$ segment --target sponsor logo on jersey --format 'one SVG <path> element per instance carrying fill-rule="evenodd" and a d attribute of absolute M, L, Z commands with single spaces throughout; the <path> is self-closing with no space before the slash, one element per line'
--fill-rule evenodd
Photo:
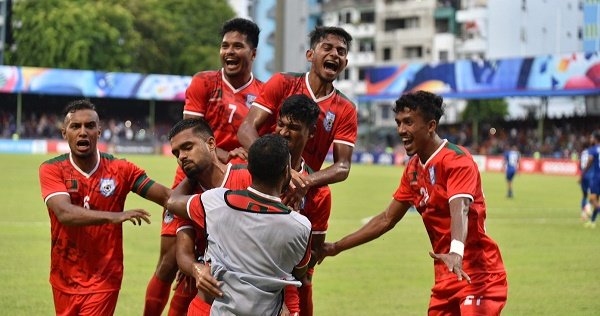
<path fill-rule="evenodd" d="M 333 113 L 329 111 L 328 111 L 324 120 L 323 124 L 326 131 L 329 132 L 332 130 L 336 115 Z"/>
<path fill-rule="evenodd" d="M 248 94 L 246 97 L 246 105 L 249 109 L 251 107 L 253 102 L 254 102 L 257 97 L 256 95 Z"/>
<path fill-rule="evenodd" d="M 114 192 L 116 185 L 114 179 L 104 179 L 102 178 L 100 182 L 100 191 L 103 196 L 107 197 L 111 196 Z"/>
<path fill-rule="evenodd" d="M 168 224 L 172 222 L 174 218 L 173 214 L 168 210 L 165 210 L 164 218 L 163 220 L 165 224 Z"/>
<path fill-rule="evenodd" d="M 434 166 L 432 166 L 429 168 L 429 172 L 430 180 L 431 184 L 434 185 L 436 181 L 435 174 L 435 170 Z"/>
<path fill-rule="evenodd" d="M 78 181 L 75 179 L 68 179 L 64 181 L 68 192 L 77 192 L 78 190 Z"/>

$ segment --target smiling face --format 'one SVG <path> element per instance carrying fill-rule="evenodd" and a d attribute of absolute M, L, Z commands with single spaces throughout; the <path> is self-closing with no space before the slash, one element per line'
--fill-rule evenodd
<path fill-rule="evenodd" d="M 95 155 L 97 151 L 97 141 L 100 134 L 99 118 L 96 111 L 87 109 L 82 109 L 67 114 L 64 121 L 64 126 L 61 130 L 63 138 L 67 141 L 72 155 L 78 158 L 87 158 Z"/>
<path fill-rule="evenodd" d="M 205 141 L 203 137 L 194 133 L 192 128 L 187 128 L 171 138 L 172 153 L 177 159 L 178 163 L 183 170 L 187 177 L 193 179 L 206 170 L 212 163 L 213 156 L 212 153 L 215 149 L 215 139 L 210 137 Z"/>
<path fill-rule="evenodd" d="M 412 110 L 407 107 L 405 107 L 396 114 L 395 120 L 397 124 L 397 131 L 404 145 L 406 151 L 408 155 L 418 154 L 420 159 L 425 161 L 429 158 L 428 155 L 433 139 L 432 135 L 435 134 L 436 125 L 437 125 L 435 120 L 426 121 L 419 110 Z"/>
<path fill-rule="evenodd" d="M 249 75 L 251 71 L 253 62 L 256 56 L 256 48 L 254 48 L 249 44 L 245 35 L 236 31 L 232 31 L 224 34 L 220 49 L 220 54 L 221 62 L 224 72 L 227 77 L 244 77 Z"/>
<path fill-rule="evenodd" d="M 306 54 L 307 59 L 311 64 L 311 71 L 315 73 L 320 79 L 326 82 L 333 82 L 345 68 L 348 62 L 347 58 L 348 52 L 347 45 L 342 37 L 332 34 L 327 34 L 321 41 L 317 43 L 313 49 L 309 49 Z"/>

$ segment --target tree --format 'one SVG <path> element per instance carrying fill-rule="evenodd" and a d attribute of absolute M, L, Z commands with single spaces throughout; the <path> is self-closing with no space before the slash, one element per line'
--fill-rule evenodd
<path fill-rule="evenodd" d="M 156 73 L 190 75 L 202 70 L 218 68 L 220 64 L 218 53 L 221 38 L 219 32 L 223 22 L 235 15 L 225 0 L 54 0 L 37 1 L 33 0 L 21 0 L 14 3 L 13 17 L 15 50 L 11 49 L 7 54 L 7 62 L 15 65 L 117 71 L 132 71 L 144 73 Z"/>
<path fill-rule="evenodd" d="M 502 119 L 508 115 L 508 105 L 504 99 L 484 99 L 480 100 L 469 100 L 465 109 L 462 113 L 463 121 L 472 123 L 473 139 L 474 145 L 479 145 L 479 122 L 483 121 L 490 122 L 494 122 Z"/>
<path fill-rule="evenodd" d="M 140 37 L 133 27 L 134 18 L 131 13 L 120 5 L 97 1 L 74 1 L 62 0 L 34 1 L 22 0 L 14 3 L 13 20 L 14 25 L 13 32 L 15 47 L 7 52 L 7 61 L 11 64 L 29 66 L 88 69 L 99 69 L 117 71 L 129 71 L 133 60 L 131 52 L 140 45 Z"/>
<path fill-rule="evenodd" d="M 462 113 L 462 117 L 464 121 L 471 122 L 475 120 L 484 121 L 496 121 L 502 119 L 508 115 L 508 105 L 504 99 L 483 99 L 481 100 L 470 100 L 468 101 L 465 109 Z"/>
<path fill-rule="evenodd" d="M 135 71 L 141 72 L 191 75 L 201 70 L 220 68 L 219 45 L 221 41 L 220 30 L 223 22 L 234 17 L 234 13 L 225 0 L 121 0 L 124 4 L 136 18 L 135 27 L 142 37 L 142 43 L 136 51 L 137 58 L 134 67 Z"/>

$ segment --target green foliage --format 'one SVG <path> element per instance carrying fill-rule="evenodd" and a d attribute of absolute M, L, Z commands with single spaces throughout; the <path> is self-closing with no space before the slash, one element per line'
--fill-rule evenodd
<path fill-rule="evenodd" d="M 140 37 L 133 27 L 134 18 L 131 13 L 121 6 L 99 1 L 67 1 L 53 0 L 51 1 L 21 1 L 15 2 L 13 20 L 15 24 L 14 35 L 16 50 L 7 52 L 7 59 L 9 63 L 18 65 L 62 68 L 99 69 L 118 71 L 130 71 L 133 58 L 131 53 L 140 43 Z"/>
<path fill-rule="evenodd" d="M 84 0 L 50 0 L 46 1 L 22 0 L 14 3 L 13 21 L 16 50 L 7 52 L 7 62 L 14 65 L 116 71 L 131 71 L 145 73 L 156 73 L 190 75 L 202 70 L 218 68 L 220 64 L 218 53 L 221 39 L 219 32 L 223 22 L 235 15 L 225 0 L 114 0 L 106 1 Z"/>
<path fill-rule="evenodd" d="M 503 315 L 593 315 L 600 309 L 596 262 L 600 261 L 598 246 L 598 230 L 584 229 L 579 220 L 580 191 L 575 177 L 520 174 L 514 180 L 515 199 L 505 199 L 506 185 L 503 173 L 483 173 L 482 177 L 488 210 L 486 224 L 487 233 L 499 244 L 508 274 L 509 296 Z M 315 315 L 426 315 L 433 278 L 433 263 L 428 254 L 431 246 L 420 216 L 410 211 L 394 229 L 376 240 L 326 260 L 316 268 L 314 279 L 314 293 Z M 0 275 L 4 285 L 0 291 L 0 307 L 4 315 L 47 315 L 53 313 L 51 288 L 48 282 L 50 255 L 50 232 L 48 215 L 40 194 L 37 173 L 39 164 L 53 156 L 2 154 L 0 158 L 5 184 L 0 199 L 2 207 L 0 221 L 0 260 L 3 264 Z M 402 173 L 401 167 L 366 166 L 354 164 L 348 180 L 331 186 L 333 201 L 327 239 L 333 241 L 359 228 L 364 219 L 377 214 L 388 205 Z M 131 193 L 125 208 L 145 208 L 153 214 L 151 225 L 136 226 L 124 224 L 125 273 L 115 315 L 139 315 L 142 311 L 146 286 L 155 268 L 159 251 L 161 208 Z M 126 158 L 145 169 L 150 177 L 167 185 L 171 183 L 177 162 L 171 157 L 131 155 Z"/>
<path fill-rule="evenodd" d="M 462 114 L 463 121 L 469 122 L 478 121 L 491 121 L 489 122 L 497 121 L 502 119 L 508 115 L 508 105 L 504 99 L 484 99 L 480 100 L 469 100 L 465 109 Z"/>

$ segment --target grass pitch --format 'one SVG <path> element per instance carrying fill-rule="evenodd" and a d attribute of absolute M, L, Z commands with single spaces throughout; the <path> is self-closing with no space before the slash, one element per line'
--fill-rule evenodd
<path fill-rule="evenodd" d="M 590 315 L 598 312 L 600 305 L 597 295 L 600 291 L 597 265 L 600 261 L 599 230 L 584 229 L 579 219 L 580 191 L 575 177 L 535 175 L 518 175 L 514 182 L 515 199 L 506 199 L 504 175 L 497 173 L 484 173 L 483 185 L 488 207 L 487 232 L 500 246 L 508 274 L 509 298 L 503 315 Z M 433 265 L 428 253 L 431 248 L 420 217 L 414 212 L 408 214 L 395 228 L 377 240 L 328 259 L 317 268 L 314 279 L 315 315 L 422 315 L 426 313 L 433 276 Z M 0 155 L 2 188 L 0 196 L 1 207 L 0 228 L 0 277 L 4 285 L 0 291 L 0 309 L 4 315 L 50 315 L 54 313 L 49 278 L 50 232 L 48 214 L 41 198 L 37 174 L 39 164 L 51 156 L 31 155 Z M 333 186 L 333 208 L 327 240 L 336 240 L 360 227 L 363 220 L 378 213 L 386 207 L 399 183 L 402 168 L 394 167 L 353 165 L 349 179 Z M 151 224 L 140 227 L 124 223 L 125 274 L 115 315 L 141 315 L 146 285 L 154 270 L 158 256 L 161 209 L 132 193 L 125 208 L 145 208 L 153 213 Z M 127 158 L 145 169 L 150 177 L 166 185 L 171 185 L 176 162 L 173 158 L 153 156 L 128 156 Z"/>

